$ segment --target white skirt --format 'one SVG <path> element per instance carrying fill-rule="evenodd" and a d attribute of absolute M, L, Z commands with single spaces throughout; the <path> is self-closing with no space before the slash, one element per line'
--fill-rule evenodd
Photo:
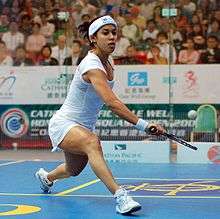
<path fill-rule="evenodd" d="M 59 145 L 66 135 L 71 128 L 76 126 L 80 126 L 85 128 L 85 127 L 75 122 L 59 116 L 56 114 L 55 113 L 51 119 L 50 118 L 48 129 L 49 136 L 51 140 L 52 144 L 53 147 L 52 152 L 62 150 L 58 147 Z"/>

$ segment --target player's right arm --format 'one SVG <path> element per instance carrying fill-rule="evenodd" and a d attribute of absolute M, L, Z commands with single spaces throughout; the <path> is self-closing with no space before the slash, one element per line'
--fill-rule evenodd
<path fill-rule="evenodd" d="M 152 126 L 156 126 L 158 130 L 158 132 L 163 132 L 163 128 L 159 125 L 153 124 L 148 123 L 148 122 L 138 118 L 134 113 L 130 111 L 128 107 L 117 97 L 110 87 L 108 83 L 106 74 L 100 70 L 99 69 L 95 69 L 87 72 L 84 76 L 86 81 L 91 83 L 98 94 L 109 108 L 113 112 L 119 116 L 120 118 L 124 119 L 129 122 L 136 126 L 137 129 L 143 130 L 143 131 Z"/>

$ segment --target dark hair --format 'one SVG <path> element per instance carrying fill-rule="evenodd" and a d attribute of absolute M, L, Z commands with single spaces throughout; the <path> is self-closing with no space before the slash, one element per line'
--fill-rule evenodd
<path fill-rule="evenodd" d="M 75 43 L 79 45 L 80 46 L 82 46 L 82 44 L 80 40 L 73 39 L 75 40 L 72 41 L 73 45 Z"/>
<path fill-rule="evenodd" d="M 87 38 L 90 44 L 90 47 L 94 47 L 94 43 L 92 42 L 90 42 L 89 35 L 89 27 L 93 22 L 101 17 L 105 16 L 107 15 L 101 15 L 103 16 L 99 16 L 89 22 L 85 22 L 78 26 L 78 28 L 77 28 L 81 36 L 82 34 L 83 38 Z M 96 34 L 99 30 L 99 29 L 94 33 L 95 36 Z"/>
<path fill-rule="evenodd" d="M 207 40 L 211 38 L 211 39 L 215 39 L 218 43 L 219 40 L 218 39 L 215 35 L 211 35 L 207 37 Z"/>
<path fill-rule="evenodd" d="M 39 30 L 41 28 L 41 24 L 37 22 L 33 22 L 32 25 L 32 27 L 37 26 L 38 26 Z"/>
<path fill-rule="evenodd" d="M 50 52 L 50 54 L 52 54 L 52 50 L 50 44 L 46 44 L 42 47 L 41 52 L 42 53 L 45 48 L 48 48 Z"/>
<path fill-rule="evenodd" d="M 6 46 L 6 43 L 2 40 L 0 38 L 0 44 L 4 44 L 2 45 Z"/>
<path fill-rule="evenodd" d="M 24 45 L 22 44 L 21 44 L 17 46 L 15 50 L 16 51 L 20 49 L 24 49 L 22 50 L 26 51 L 26 49 Z"/>

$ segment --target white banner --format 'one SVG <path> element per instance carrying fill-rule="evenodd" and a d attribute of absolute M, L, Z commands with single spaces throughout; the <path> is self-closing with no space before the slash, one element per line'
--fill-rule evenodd
<path fill-rule="evenodd" d="M 138 103 L 143 104 L 168 104 L 171 99 L 171 103 L 192 103 L 196 104 L 205 103 L 216 104 L 220 103 L 220 90 L 219 81 L 220 77 L 219 70 L 219 65 L 174 65 L 169 67 L 168 65 L 129 65 L 127 66 L 115 66 L 115 77 L 116 81 L 114 90 L 118 97 L 126 104 Z M 62 104 L 66 95 L 69 83 L 72 79 L 75 67 L 55 66 L 48 67 L 0 67 L 0 104 Z"/>
<path fill-rule="evenodd" d="M 169 163 L 169 142 L 141 141 L 102 141 L 102 143 L 104 154 L 105 159 L 109 162 L 135 163 Z"/>
<path fill-rule="evenodd" d="M 220 164 L 220 144 L 214 142 L 206 143 L 200 142 L 202 143 L 195 142 L 197 143 L 192 142 L 192 144 L 199 148 L 198 149 L 197 151 L 193 151 L 183 146 L 178 146 L 177 155 L 177 163 L 209 163 Z"/>

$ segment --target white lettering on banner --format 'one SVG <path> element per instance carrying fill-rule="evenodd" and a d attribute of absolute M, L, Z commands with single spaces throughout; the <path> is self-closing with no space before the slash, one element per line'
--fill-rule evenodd
<path fill-rule="evenodd" d="M 216 104 L 220 103 L 219 70 L 219 65 L 201 65 L 186 65 L 172 65 L 172 70 L 170 73 L 168 67 L 164 65 L 128 65 L 123 66 L 116 66 L 115 69 L 116 82 L 114 87 L 114 91 L 119 98 L 126 104 L 169 104 L 170 100 L 174 104 L 185 103 L 202 104 L 205 102 L 212 104 Z M 41 67 L 27 67 L 23 68 L 13 67 L 0 67 L 0 100 L 1 104 L 62 104 L 66 96 L 70 82 L 72 79 L 73 66 L 64 67 L 66 66 L 49 66 Z M 212 73 L 211 78 L 209 72 Z"/>
<path fill-rule="evenodd" d="M 146 113 L 147 117 L 155 117 L 159 118 L 163 117 L 164 118 L 168 118 L 169 117 L 169 113 L 165 110 L 147 110 Z"/>
<path fill-rule="evenodd" d="M 40 119 L 34 120 L 36 119 L 32 120 L 31 121 L 31 125 L 30 123 L 32 129 L 33 126 L 34 127 L 48 127 L 49 121 L 49 120 Z"/>
<path fill-rule="evenodd" d="M 43 118 L 47 117 L 48 118 L 52 117 L 53 113 L 54 115 L 55 110 L 32 110 L 30 114 L 30 117 L 33 118 Z"/>

